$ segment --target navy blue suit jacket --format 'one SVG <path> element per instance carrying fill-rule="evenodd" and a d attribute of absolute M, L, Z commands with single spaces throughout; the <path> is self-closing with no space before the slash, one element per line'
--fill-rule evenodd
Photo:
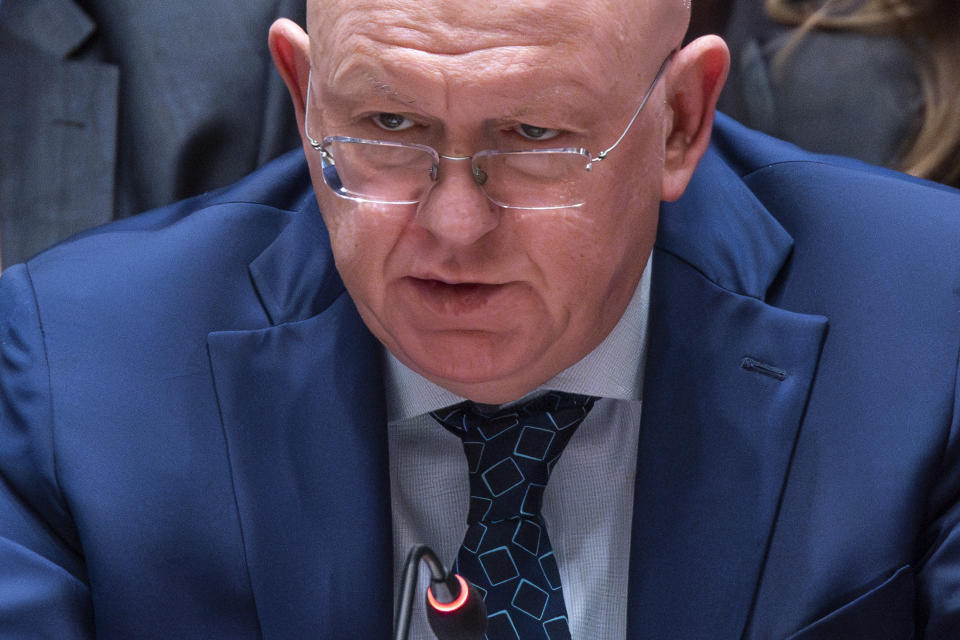
<path fill-rule="evenodd" d="M 283 158 L 231 188 L 108 226 L 67 242 L 4 274 L 0 299 L 0 636 L 19 638 L 387 638 L 392 624 L 391 526 L 380 346 L 364 327 L 336 272 L 301 154 Z M 719 118 L 712 146 L 683 199 L 663 206 L 653 265 L 649 343 L 635 496 L 629 593 L 629 638 L 864 638 L 960 638 L 960 414 L 957 403 L 960 344 L 960 194 L 840 159 L 808 155 Z"/>

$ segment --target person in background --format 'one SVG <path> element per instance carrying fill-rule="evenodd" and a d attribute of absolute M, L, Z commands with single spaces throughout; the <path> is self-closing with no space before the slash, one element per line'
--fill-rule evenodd
<path fill-rule="evenodd" d="M 720 99 L 719 108 L 749 126 L 796 143 L 808 149 L 854 157 L 955 186 L 960 185 L 960 68 L 955 62 L 960 46 L 960 5 L 952 0 L 734 0 L 728 17 L 713 17 L 731 48 L 733 61 L 729 82 Z"/>
<path fill-rule="evenodd" d="M 285 16 L 303 23 L 303 4 L 295 0 L 230 2 L 224 0 L 143 2 L 108 0 L 1 0 L 0 5 L 0 267 L 24 261 L 42 249 L 79 231 L 229 184 L 297 144 L 296 123 L 286 108 L 284 88 L 272 69 L 264 33 L 274 19 Z"/>

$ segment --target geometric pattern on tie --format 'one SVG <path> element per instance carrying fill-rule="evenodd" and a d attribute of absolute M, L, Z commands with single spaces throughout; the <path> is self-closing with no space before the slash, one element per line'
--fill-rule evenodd
<path fill-rule="evenodd" d="M 557 564 L 540 511 L 544 489 L 555 465 L 571 436 L 593 406 L 595 397 L 557 392 L 547 392 L 527 402 L 504 409 L 486 408 L 469 401 L 431 413 L 434 419 L 461 438 L 469 469 L 470 499 L 466 533 L 455 563 L 455 571 L 475 585 L 484 598 L 488 614 L 487 640 L 567 640 L 570 635 Z"/>

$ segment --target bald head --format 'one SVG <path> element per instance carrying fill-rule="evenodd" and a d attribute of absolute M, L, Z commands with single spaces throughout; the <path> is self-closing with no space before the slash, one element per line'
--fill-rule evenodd
<path fill-rule="evenodd" d="M 308 0 L 307 22 L 315 57 L 332 47 L 333 41 L 359 33 L 377 33 L 376 37 L 400 42 L 409 47 L 441 54 L 458 55 L 492 46 L 503 46 L 504 38 L 514 34 L 518 42 L 529 43 L 531 39 L 545 43 L 565 42 L 585 38 L 615 49 L 618 60 L 644 51 L 649 55 L 676 47 L 684 36 L 690 17 L 689 0 L 510 0 L 498 3 L 464 3 L 451 0 Z"/>

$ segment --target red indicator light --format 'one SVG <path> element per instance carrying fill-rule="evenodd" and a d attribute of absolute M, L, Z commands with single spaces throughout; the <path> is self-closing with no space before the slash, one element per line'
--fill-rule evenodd
<path fill-rule="evenodd" d="M 449 603 L 440 603 L 434 597 L 430 588 L 428 586 L 427 597 L 429 605 L 439 612 L 448 613 L 455 611 L 464 605 L 467 601 L 469 593 L 469 587 L 466 581 L 460 575 L 454 574 L 460 585 L 460 594 L 455 600 Z"/>

